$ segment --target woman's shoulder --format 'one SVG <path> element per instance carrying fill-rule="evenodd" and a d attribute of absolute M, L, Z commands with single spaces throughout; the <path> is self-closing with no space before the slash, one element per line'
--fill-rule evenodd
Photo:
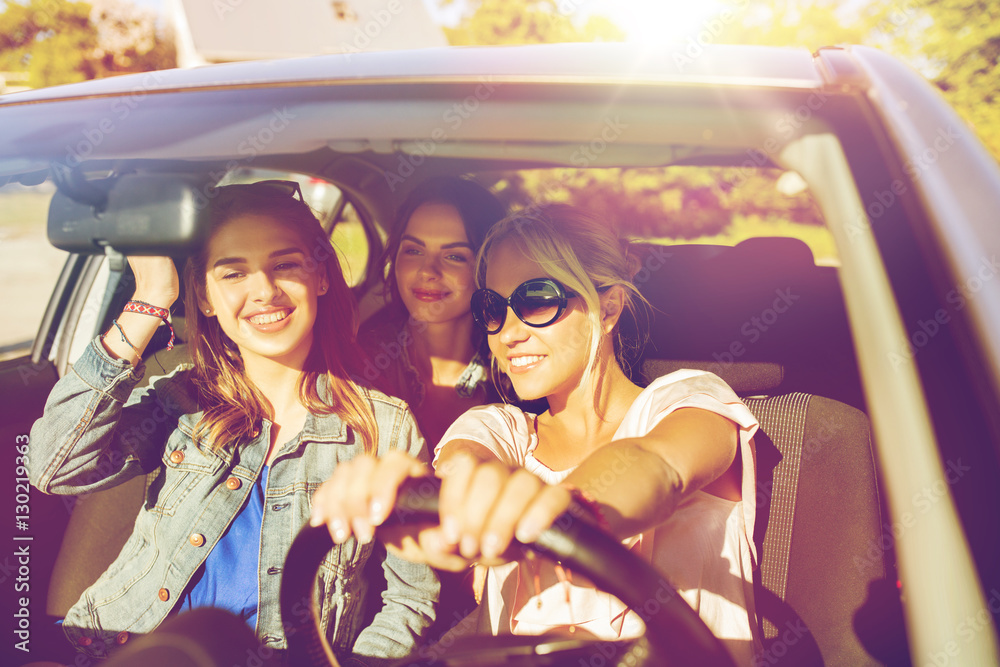
<path fill-rule="evenodd" d="M 380 432 L 387 424 L 396 424 L 405 429 L 419 430 L 414 412 L 407 401 L 371 386 L 364 386 L 359 385 L 358 389 L 361 395 L 371 407 L 374 419 L 380 426 Z M 396 433 L 396 427 L 391 430 Z"/>
<path fill-rule="evenodd" d="M 373 407 L 377 406 L 393 412 L 413 412 L 406 400 L 401 398 L 387 393 L 370 385 L 359 385 L 357 387 L 362 396 L 371 403 Z"/>
<path fill-rule="evenodd" d="M 526 454 L 532 449 L 535 438 L 534 415 L 525 412 L 516 406 L 503 403 L 494 403 L 471 408 L 461 415 L 447 430 L 435 449 L 435 465 L 442 448 L 449 442 L 463 440 L 475 442 L 486 447 L 505 464 L 523 466 Z"/>
<path fill-rule="evenodd" d="M 534 433 L 534 423 L 535 415 L 527 413 L 515 405 L 503 403 L 493 403 L 470 408 L 456 419 L 446 432 L 441 442 L 465 439 L 482 442 L 488 440 L 505 443 L 510 446 L 526 445 Z"/>
<path fill-rule="evenodd" d="M 655 379 L 641 392 L 630 407 L 623 424 L 626 430 L 644 425 L 650 427 L 671 412 L 684 407 L 701 408 L 724 416 L 746 428 L 756 428 L 756 419 L 732 388 L 715 373 L 697 369 L 681 369 Z"/>
<path fill-rule="evenodd" d="M 146 396 L 153 396 L 155 401 L 166 411 L 172 414 L 179 415 L 199 412 L 202 408 L 199 403 L 199 395 L 193 365 L 189 364 L 183 364 L 164 374 L 151 374 L 148 368 L 143 378 L 133 392 L 130 402 L 141 400 Z"/>
<path fill-rule="evenodd" d="M 485 404 L 473 407 L 467 410 L 459 419 L 475 419 L 490 418 L 517 421 L 532 421 L 536 415 L 532 413 L 527 412 L 515 404 L 498 402 Z"/>
<path fill-rule="evenodd" d="M 387 307 L 368 320 L 362 328 L 358 336 L 358 343 L 366 358 L 359 360 L 359 370 L 366 386 L 375 386 L 380 390 L 389 394 L 402 397 L 414 405 L 419 405 L 422 399 L 423 391 L 419 378 L 409 359 L 408 348 L 413 340 L 405 312 L 399 313 L 394 309 Z"/>

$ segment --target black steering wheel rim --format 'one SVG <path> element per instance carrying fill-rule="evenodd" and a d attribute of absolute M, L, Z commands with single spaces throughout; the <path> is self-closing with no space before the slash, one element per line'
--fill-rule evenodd
<path fill-rule="evenodd" d="M 646 636 L 629 643 L 627 664 L 636 667 L 648 667 L 668 664 L 731 667 L 735 664 L 724 646 L 674 588 L 650 563 L 627 549 L 608 533 L 580 518 L 585 513 L 571 508 L 535 541 L 524 548 L 544 557 L 561 562 L 566 567 L 587 577 L 598 589 L 611 593 L 639 615 L 646 625 Z M 334 545 L 326 526 L 312 527 L 307 525 L 300 531 L 289 551 L 283 572 L 280 595 L 281 611 L 292 665 L 329 666 L 332 653 L 321 633 L 312 595 L 315 579 L 322 560 Z M 384 525 L 437 522 L 439 481 L 433 478 L 410 479 L 401 487 L 394 511 Z M 484 647 L 495 637 L 483 637 L 476 640 Z M 428 662 L 423 656 L 417 664 L 448 664 Z M 303 604 L 307 605 L 311 613 L 303 614 Z"/>

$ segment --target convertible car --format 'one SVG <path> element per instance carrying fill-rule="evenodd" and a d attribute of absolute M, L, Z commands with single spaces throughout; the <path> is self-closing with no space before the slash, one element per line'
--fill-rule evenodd
<path fill-rule="evenodd" d="M 614 219 L 638 242 L 642 264 L 635 281 L 649 301 L 649 342 L 633 365 L 640 382 L 682 367 L 708 368 L 730 383 L 762 423 L 758 446 L 756 611 L 764 646 L 759 665 L 999 665 L 1000 536 L 1000 168 L 930 83 L 892 57 L 867 47 L 792 49 L 716 46 L 699 53 L 581 44 L 335 55 L 134 75 L 0 96 L 0 226 L 31 232 L 55 245 L 37 256 L 53 285 L 32 345 L 0 363 L 6 516 L 0 589 L 5 665 L 44 659 L 41 628 L 59 618 L 118 553 L 144 496 L 142 479 L 77 502 L 28 489 L 23 466 L 32 449 L 27 435 L 50 389 L 97 333 L 106 330 L 132 292 L 125 254 L 167 254 L 180 259 L 202 238 L 205 194 L 216 184 L 279 178 L 298 180 L 341 252 L 364 316 L 377 317 L 383 302 L 378 261 L 397 206 L 425 177 L 464 174 L 493 189 L 514 208 L 542 199 L 574 202 Z M 181 301 L 171 313 L 179 344 L 167 352 L 165 329 L 147 351 L 149 373 L 164 373 L 187 361 Z M 599 650 L 574 645 L 561 664 L 610 664 Z M 518 647 L 520 664 L 558 664 L 559 650 Z M 499 662 L 498 649 L 483 641 L 481 654 Z"/>

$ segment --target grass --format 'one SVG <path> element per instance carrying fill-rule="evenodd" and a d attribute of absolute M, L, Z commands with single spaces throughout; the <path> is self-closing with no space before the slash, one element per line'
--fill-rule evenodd
<path fill-rule="evenodd" d="M 5 236 L 20 235 L 27 233 L 44 234 L 48 213 L 48 209 L 52 196 L 52 192 L 42 192 L 20 191 L 18 192 L 0 192 L 0 210 L 2 214 L 0 221 L 0 234 Z"/>

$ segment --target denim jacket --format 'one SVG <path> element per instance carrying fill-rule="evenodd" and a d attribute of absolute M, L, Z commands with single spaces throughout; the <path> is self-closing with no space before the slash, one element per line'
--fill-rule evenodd
<path fill-rule="evenodd" d="M 97 658 L 136 634 L 150 633 L 169 615 L 194 574 L 240 510 L 263 468 L 270 438 L 270 422 L 264 419 L 259 437 L 234 449 L 214 452 L 206 442 L 195 444 L 192 435 L 201 416 L 189 370 L 178 370 L 134 391 L 144 369 L 110 357 L 96 339 L 76 364 L 53 388 L 42 416 L 31 429 L 30 480 L 41 492 L 80 495 L 117 485 L 134 476 L 150 473 L 145 500 L 131 535 L 116 560 L 68 612 L 62 627 L 76 648 Z M 374 548 L 351 539 L 326 554 L 317 581 L 322 628 L 336 653 L 372 665 L 411 653 L 422 630 L 432 622 L 440 584 L 431 568 L 387 555 L 382 562 L 386 583 L 382 607 L 368 626 L 361 628 L 368 582 L 362 572 Z M 340 463 L 364 451 L 354 432 L 335 415 L 309 415 L 302 431 L 284 446 L 271 464 L 266 487 L 258 576 L 259 606 L 256 634 L 264 646 L 274 650 L 288 648 L 279 610 L 280 575 L 292 541 L 309 517 L 312 494 Z M 364 390 L 378 425 L 378 454 L 397 447 L 426 460 L 424 442 L 404 402 L 372 390 Z"/>

